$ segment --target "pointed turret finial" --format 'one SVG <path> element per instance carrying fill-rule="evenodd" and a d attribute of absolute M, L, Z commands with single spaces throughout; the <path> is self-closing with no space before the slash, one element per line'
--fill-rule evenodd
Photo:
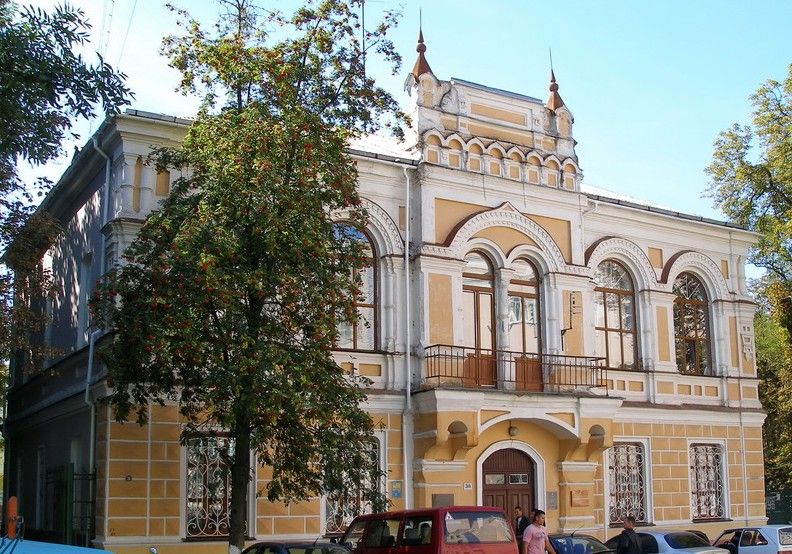
<path fill-rule="evenodd" d="M 554 112 L 558 109 L 565 105 L 558 92 L 559 87 L 556 81 L 553 69 L 551 67 L 551 74 L 549 90 L 550 90 L 550 95 L 547 101 L 547 108 Z"/>
<path fill-rule="evenodd" d="M 418 53 L 418 57 L 411 72 L 415 79 L 418 80 L 420 76 L 426 73 L 433 73 L 424 55 L 426 49 L 422 32 L 422 29 L 419 25 L 419 31 L 418 44 L 416 50 Z"/>

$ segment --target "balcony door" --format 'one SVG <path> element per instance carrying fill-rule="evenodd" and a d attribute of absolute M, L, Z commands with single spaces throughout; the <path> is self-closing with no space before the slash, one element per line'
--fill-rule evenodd
<path fill-rule="evenodd" d="M 463 364 L 463 385 L 468 386 L 496 386 L 495 331 L 494 282 L 492 266 L 487 258 L 478 252 L 471 252 L 465 257 L 466 267 L 463 273 L 463 316 L 464 320 L 463 343 L 465 350 L 465 358 Z"/>
<path fill-rule="evenodd" d="M 513 262 L 512 266 L 514 273 L 509 285 L 508 297 L 509 315 L 509 340 L 511 353 L 515 366 L 515 380 L 517 389 L 537 392 L 543 390 L 541 359 L 541 332 L 539 306 L 539 287 L 538 274 L 533 265 L 527 260 L 518 259 Z"/>

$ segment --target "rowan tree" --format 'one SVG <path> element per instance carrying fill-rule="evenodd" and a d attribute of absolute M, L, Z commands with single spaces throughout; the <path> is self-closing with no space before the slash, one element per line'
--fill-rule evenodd
<path fill-rule="evenodd" d="M 119 420 L 135 414 L 144 423 L 147 403 L 176 400 L 186 421 L 183 440 L 212 428 L 228 434 L 234 447 L 223 450 L 231 476 L 229 552 L 237 552 L 244 543 L 252 451 L 273 473 L 264 493 L 270 500 L 289 502 L 326 494 L 344 504 L 353 497 L 379 510 L 385 501 L 377 486 L 379 475 L 371 441 L 374 423 L 361 406 L 365 398 L 364 384 L 342 371 L 331 355 L 339 324 L 356 319 L 354 304 L 359 286 L 354 269 L 365 263 L 357 229 L 364 227 L 366 216 L 358 197 L 356 164 L 346 151 L 349 138 L 390 125 L 396 129 L 403 118 L 394 99 L 366 76 L 357 15 L 360 3 L 329 0 L 308 3 L 290 15 L 260 11 L 248 0 L 223 1 L 226 13 L 211 31 L 178 9 L 185 34 L 164 40 L 164 52 L 183 76 L 181 91 L 202 96 L 202 109 L 179 148 L 155 150 L 150 161 L 159 167 L 185 170 L 160 209 L 149 217 L 126 255 L 125 264 L 110 275 L 94 304 L 105 325 L 117 331 L 104 355 L 113 387 L 112 402 Z M 386 35 L 396 18 L 389 13 L 376 28 L 367 30 L 367 48 L 398 68 L 399 59 Z M 340 213 L 348 226 L 336 225 Z"/>

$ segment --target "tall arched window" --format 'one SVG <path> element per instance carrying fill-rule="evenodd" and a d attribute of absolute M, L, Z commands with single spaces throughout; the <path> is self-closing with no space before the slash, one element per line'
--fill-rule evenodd
<path fill-rule="evenodd" d="M 350 240 L 359 241 L 362 247 L 365 258 L 364 266 L 354 270 L 355 274 L 360 280 L 360 294 L 355 301 L 355 308 L 358 315 L 356 323 L 342 323 L 339 327 L 337 348 L 353 350 L 375 350 L 377 346 L 378 327 L 377 302 L 377 287 L 378 277 L 373 246 L 367 235 L 359 229 L 353 226 L 345 224 L 336 224 L 337 232 Z"/>
<path fill-rule="evenodd" d="M 463 344 L 466 348 L 464 368 L 464 379 L 466 385 L 494 385 L 495 377 L 494 348 L 496 348 L 495 331 L 494 278 L 492 266 L 487 258 L 478 252 L 471 252 L 465 258 L 466 265 L 463 275 Z"/>
<path fill-rule="evenodd" d="M 518 259 L 513 262 L 512 266 L 514 273 L 509 285 L 508 295 L 509 315 L 509 341 L 511 350 L 524 354 L 539 354 L 541 350 L 541 324 L 539 312 L 539 283 L 538 274 L 532 263 L 526 260 Z"/>
<path fill-rule="evenodd" d="M 607 367 L 621 369 L 637 369 L 636 361 L 638 357 L 635 300 L 634 286 L 631 278 L 625 267 L 615 261 L 607 260 L 599 264 L 594 275 L 596 312 L 595 329 L 596 339 L 595 343 L 596 355 L 605 358 Z"/>
<path fill-rule="evenodd" d="M 676 296 L 674 303 L 674 322 L 677 368 L 680 373 L 702 375 L 709 374 L 711 369 L 710 355 L 709 324 L 709 306 L 705 287 L 698 277 L 686 272 L 681 274 L 674 280 L 673 291 Z"/>

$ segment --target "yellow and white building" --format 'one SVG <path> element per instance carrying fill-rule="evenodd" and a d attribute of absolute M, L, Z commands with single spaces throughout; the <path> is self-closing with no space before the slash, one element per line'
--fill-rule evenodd
<path fill-rule="evenodd" d="M 370 222 L 360 237 L 369 242 L 372 265 L 363 273 L 370 293 L 358 309 L 368 324 L 342 330 L 337 359 L 341 365 L 372 380 L 366 408 L 378 424 L 379 459 L 387 474 L 382 484 L 395 509 L 457 503 L 545 509 L 550 529 L 606 535 L 629 513 L 645 524 L 716 532 L 728 526 L 765 523 L 762 430 L 764 414 L 758 399 L 752 324 L 755 307 L 746 291 L 744 264 L 755 235 L 731 225 L 582 190 L 582 170 L 575 152 L 574 121 L 553 77 L 547 102 L 457 79 L 439 80 L 429 67 L 420 41 L 418 59 L 406 82 L 412 99 L 413 137 L 402 145 L 374 136 L 351 145 Z M 128 554 L 156 545 L 160 553 L 225 551 L 225 487 L 208 487 L 216 463 L 212 436 L 181 445 L 177 406 L 150 407 L 150 425 L 116 424 L 101 400 L 108 390 L 103 367 L 88 357 L 101 337 L 90 334 L 86 303 L 96 278 L 120 257 L 150 210 L 167 194 L 173 176 L 143 163 L 152 145 L 178 143 L 190 122 L 131 110 L 105 122 L 43 204 L 68 230 L 43 258 L 65 293 L 47 306 L 54 318 L 43 338 L 67 353 L 36 375 L 14 374 L 8 398 L 6 492 L 17 496 L 31 532 L 70 533 L 71 540 L 92 537 L 97 546 Z M 253 496 L 249 505 L 250 539 L 312 538 L 338 529 L 332 506 L 320 499 L 284 507 Z M 258 467 L 253 494 L 267 483 L 267 467 Z"/>

